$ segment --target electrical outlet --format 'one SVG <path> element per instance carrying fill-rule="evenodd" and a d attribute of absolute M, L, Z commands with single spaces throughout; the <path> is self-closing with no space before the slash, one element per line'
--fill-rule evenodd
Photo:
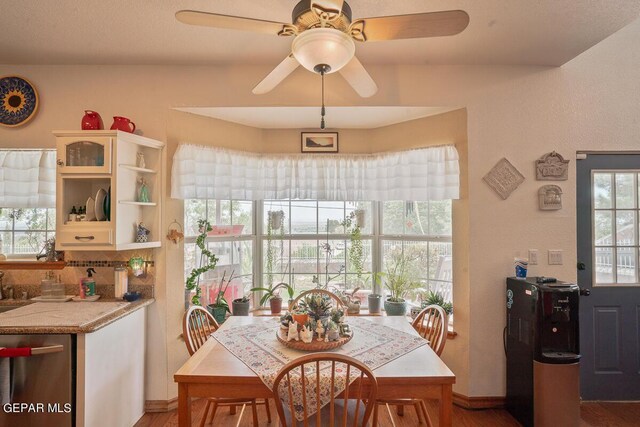
<path fill-rule="evenodd" d="M 529 265 L 537 265 L 538 263 L 538 250 L 536 249 L 529 249 L 528 253 Z"/>
<path fill-rule="evenodd" d="M 549 250 L 548 253 L 548 264 L 551 265 L 562 265 L 563 263 L 563 251 L 561 250 Z"/>

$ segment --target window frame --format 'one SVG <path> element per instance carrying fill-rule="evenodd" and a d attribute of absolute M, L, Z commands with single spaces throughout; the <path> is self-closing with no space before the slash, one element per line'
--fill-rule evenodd
<path fill-rule="evenodd" d="M 8 261 L 9 260 L 32 259 L 41 252 L 43 248 L 39 248 L 35 252 L 21 253 L 15 253 L 15 246 L 16 241 L 15 237 L 16 233 L 27 233 L 31 232 L 36 233 L 43 233 L 45 237 L 45 241 L 56 236 L 55 220 L 56 210 L 55 208 L 23 208 L 3 207 L 0 209 L 15 210 L 21 209 L 26 210 L 41 209 L 45 210 L 45 229 L 16 229 L 16 218 L 12 216 L 12 227 L 8 230 L 0 230 L 0 235 L 7 233 L 11 235 L 11 251 L 7 253 L 2 252 L 2 248 L 0 246 L 0 252 L 7 256 Z M 53 214 L 53 228 L 49 229 L 47 224 L 50 224 L 50 215 Z"/>
<path fill-rule="evenodd" d="M 591 240 L 592 262 L 591 268 L 592 272 L 592 286 L 601 288 L 622 287 L 640 287 L 640 187 L 640 169 L 593 169 L 591 172 L 591 187 L 590 191 L 591 195 Z M 634 211 L 635 223 L 635 245 L 626 245 L 622 246 L 617 244 L 617 230 L 616 213 L 619 211 Z M 618 248 L 631 248 L 635 249 L 635 270 L 636 282 L 632 283 L 618 282 Z M 634 202 L 634 207 L 617 209 L 616 184 L 616 174 L 633 174 Z M 596 174 L 611 174 L 611 208 L 596 208 L 596 201 L 594 189 Z M 612 250 L 612 276 L 617 279 L 612 282 L 597 282 L 596 248 L 607 248 Z M 606 211 L 611 212 L 612 240 L 610 245 L 596 245 L 596 211 Z"/>

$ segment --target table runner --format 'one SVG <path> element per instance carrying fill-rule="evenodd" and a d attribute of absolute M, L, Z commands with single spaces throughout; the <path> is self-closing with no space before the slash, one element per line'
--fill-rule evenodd
<path fill-rule="evenodd" d="M 213 337 L 257 374 L 269 389 L 273 390 L 273 383 L 280 369 L 287 363 L 310 352 L 299 351 L 286 347 L 277 340 L 276 331 L 280 324 L 277 318 L 261 322 L 220 329 L 212 334 Z M 353 317 L 346 319 L 354 334 L 352 340 L 340 348 L 330 352 L 350 356 L 360 361 L 373 370 L 427 343 L 424 339 L 363 318 Z M 307 387 L 307 417 L 316 413 L 316 379 L 315 366 L 307 364 L 305 379 Z M 292 382 L 295 417 L 301 422 L 304 418 L 304 409 L 301 399 L 301 390 L 300 371 L 296 368 L 290 376 Z M 320 364 L 320 407 L 324 406 L 330 401 L 331 395 L 329 373 L 323 376 L 322 372 L 330 369 L 331 363 Z M 341 380 L 333 385 L 335 397 L 346 388 L 346 382 L 341 375 Z M 280 393 L 285 407 L 289 408 L 289 397 L 287 393 Z M 351 381 L 355 381 L 361 373 L 352 369 Z"/>

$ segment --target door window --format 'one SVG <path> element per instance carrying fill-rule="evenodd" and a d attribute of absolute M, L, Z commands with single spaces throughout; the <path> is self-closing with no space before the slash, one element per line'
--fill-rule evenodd
<path fill-rule="evenodd" d="M 638 190 L 640 171 L 592 171 L 593 244 L 593 256 L 594 285 L 638 285 L 638 281 L 639 215 Z"/>

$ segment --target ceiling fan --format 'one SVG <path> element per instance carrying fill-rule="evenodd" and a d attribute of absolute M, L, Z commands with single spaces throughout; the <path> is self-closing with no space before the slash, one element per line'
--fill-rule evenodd
<path fill-rule="evenodd" d="M 367 18 L 352 20 L 352 10 L 345 0 L 301 0 L 294 8 L 292 14 L 292 24 L 188 10 L 177 11 L 176 17 L 179 21 L 187 24 L 250 31 L 281 36 L 293 36 L 292 52 L 252 90 L 254 94 L 263 94 L 272 90 L 300 65 L 309 70 L 322 75 L 338 71 L 361 97 L 370 97 L 377 92 L 377 85 L 355 55 L 355 41 L 361 42 L 445 36 L 458 34 L 466 28 L 469 22 L 468 13 L 458 10 Z"/>

